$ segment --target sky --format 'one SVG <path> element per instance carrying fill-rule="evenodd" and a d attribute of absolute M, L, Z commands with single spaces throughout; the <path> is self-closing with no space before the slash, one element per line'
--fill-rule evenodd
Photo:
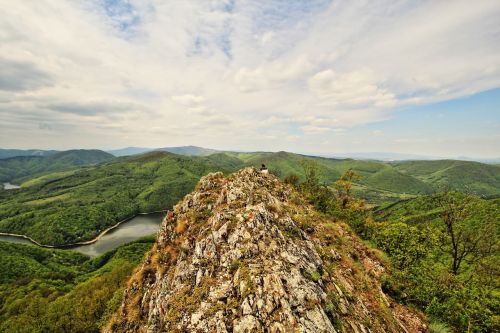
<path fill-rule="evenodd" d="M 194 1 L 166 0 L 50 0 L 22 1 L 0 0 L 0 148 L 53 149 L 89 148 L 110 149 L 130 146 L 155 147 L 194 145 L 218 149 L 304 152 L 322 154 L 358 152 L 392 152 L 447 157 L 500 158 L 500 0 L 371 1 L 367 0 L 253 1 L 221 0 Z"/>

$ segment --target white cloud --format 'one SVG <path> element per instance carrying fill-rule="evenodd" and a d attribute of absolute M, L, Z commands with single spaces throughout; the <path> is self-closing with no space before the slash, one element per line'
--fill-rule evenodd
<path fill-rule="evenodd" d="M 235 75 L 235 82 L 239 87 L 241 92 L 251 92 L 260 90 L 276 88 L 278 86 L 298 80 L 303 80 L 304 76 L 311 72 L 314 66 L 306 57 L 299 57 L 290 61 L 276 61 L 258 66 L 257 68 L 251 69 L 244 67 L 240 68 Z"/>
<path fill-rule="evenodd" d="M 421 104 L 465 96 L 500 86 L 499 2 L 483 0 L 471 2 L 467 0 L 414 2 L 408 1 L 323 1 L 305 2 L 255 1 L 178 1 L 140 0 L 104 2 L 96 0 L 83 2 L 59 0 L 18 1 L 0 0 L 0 146 L 39 146 L 62 148 L 85 146 L 159 146 L 189 143 L 224 148 L 253 149 L 306 149 L 341 133 L 347 138 L 349 129 L 389 119 L 395 107 Z M 289 145 L 287 140 L 298 136 L 303 138 Z M 264 137 L 280 138 L 264 141 Z"/>
<path fill-rule="evenodd" d="M 371 135 L 375 137 L 380 137 L 384 136 L 384 132 L 381 130 L 375 130 L 371 132 Z"/>
<path fill-rule="evenodd" d="M 308 126 L 303 126 L 302 129 L 305 133 L 309 133 L 314 134 L 319 133 L 323 133 L 331 131 L 332 129 L 328 127 L 323 127 L 307 125 Z"/>
<path fill-rule="evenodd" d="M 263 34 L 262 35 L 260 39 L 263 46 L 270 43 L 273 39 L 275 35 L 274 32 L 270 31 L 268 31 Z"/>
<path fill-rule="evenodd" d="M 192 107 L 196 107 L 203 103 L 206 99 L 202 96 L 198 96 L 189 94 L 184 94 L 186 95 L 182 95 L 172 96 L 171 99 L 175 102 L 184 106 Z"/>
<path fill-rule="evenodd" d="M 369 70 L 365 69 L 353 71 L 343 74 L 336 74 L 333 70 L 329 69 L 317 73 L 309 79 L 309 86 L 311 90 L 318 98 L 321 104 L 336 107 L 344 108 L 369 107 L 382 108 L 391 107 L 396 104 L 395 95 L 378 85 L 375 75 Z"/>

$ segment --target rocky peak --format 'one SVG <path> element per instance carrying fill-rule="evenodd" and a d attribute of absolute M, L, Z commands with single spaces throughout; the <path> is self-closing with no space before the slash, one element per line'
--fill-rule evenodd
<path fill-rule="evenodd" d="M 168 213 L 159 230 L 156 244 L 131 277 L 120 308 L 106 329 L 111 332 L 362 332 L 425 332 L 422 316 L 394 302 L 384 294 L 378 281 L 385 269 L 374 251 L 367 249 L 351 232 L 345 224 L 333 222 L 316 212 L 291 188 L 272 175 L 263 174 L 251 167 L 226 177 L 221 173 L 212 173 L 202 178 L 193 192 L 189 194 Z"/>

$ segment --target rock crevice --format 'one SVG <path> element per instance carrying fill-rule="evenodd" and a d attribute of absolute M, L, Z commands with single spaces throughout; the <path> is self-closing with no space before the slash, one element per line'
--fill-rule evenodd
<path fill-rule="evenodd" d="M 193 192 L 188 195 L 167 214 L 158 233 L 157 243 L 133 275 L 125 292 L 122 305 L 106 329 L 115 332 L 369 332 L 424 331 L 425 327 L 420 315 L 389 300 L 381 290 L 378 278 L 385 270 L 383 266 L 345 226 L 331 222 L 308 206 L 293 189 L 272 175 L 263 174 L 252 168 L 247 168 L 227 177 L 215 172 L 203 177 Z M 356 252 L 355 261 L 351 255 Z"/>

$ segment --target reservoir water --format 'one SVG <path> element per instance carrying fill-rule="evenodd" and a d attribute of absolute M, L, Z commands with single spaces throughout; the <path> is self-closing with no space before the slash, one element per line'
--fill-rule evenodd
<path fill-rule="evenodd" d="M 151 213 L 153 214 L 139 215 L 121 224 L 117 227 L 109 231 L 94 243 L 86 245 L 77 246 L 70 249 L 92 256 L 97 256 L 114 249 L 121 245 L 138 239 L 145 236 L 156 234 L 163 218 L 165 214 L 163 213 Z M 10 236 L 4 236 L 0 235 L 0 241 L 4 241 L 22 243 L 27 243 L 32 244 L 29 240 L 18 237 Z"/>
<path fill-rule="evenodd" d="M 8 182 L 4 183 L 3 184 L 3 188 L 6 190 L 15 189 L 19 189 L 20 187 L 20 186 L 12 184 Z"/>

